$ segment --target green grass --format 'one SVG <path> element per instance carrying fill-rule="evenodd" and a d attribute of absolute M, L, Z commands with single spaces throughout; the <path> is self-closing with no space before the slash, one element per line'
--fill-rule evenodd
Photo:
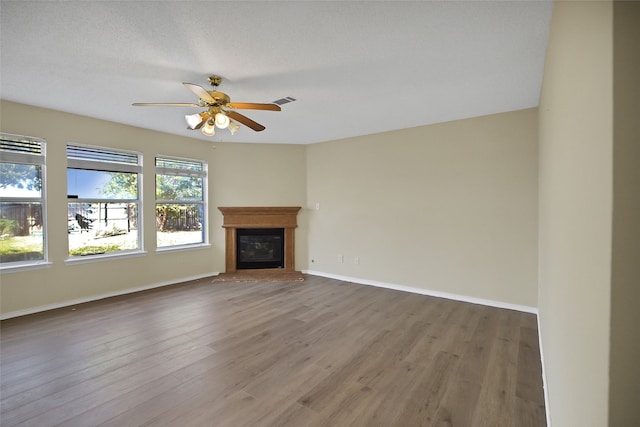
<path fill-rule="evenodd" d="M 69 255 L 74 256 L 81 256 L 101 254 L 110 252 L 114 252 L 122 250 L 120 246 L 115 244 L 110 244 L 106 245 L 101 245 L 85 246 L 75 249 L 69 250 Z"/>
<path fill-rule="evenodd" d="M 4 263 L 35 260 L 39 260 L 43 259 L 43 241 L 42 236 L 13 236 L 0 241 L 0 262 Z M 93 255 L 119 251 L 123 250 L 121 244 L 109 244 L 84 246 L 70 250 L 69 255 L 74 256 L 80 256 Z"/>
<path fill-rule="evenodd" d="M 15 236 L 0 241 L 0 263 L 43 259 L 43 240 L 41 236 Z"/>

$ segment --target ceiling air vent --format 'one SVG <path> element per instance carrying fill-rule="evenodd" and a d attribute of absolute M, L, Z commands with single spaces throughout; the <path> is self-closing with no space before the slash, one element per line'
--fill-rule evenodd
<path fill-rule="evenodd" d="M 296 101 L 296 99 L 292 97 L 284 97 L 286 98 L 282 98 L 275 101 L 273 101 L 273 104 L 281 105 L 286 104 L 291 102 Z"/>

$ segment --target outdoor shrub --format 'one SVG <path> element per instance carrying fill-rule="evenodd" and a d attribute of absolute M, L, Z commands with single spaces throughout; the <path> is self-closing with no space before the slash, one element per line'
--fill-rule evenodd
<path fill-rule="evenodd" d="M 0 236 L 5 235 L 14 235 L 15 233 L 17 224 L 15 220 L 4 219 L 0 219 Z"/>

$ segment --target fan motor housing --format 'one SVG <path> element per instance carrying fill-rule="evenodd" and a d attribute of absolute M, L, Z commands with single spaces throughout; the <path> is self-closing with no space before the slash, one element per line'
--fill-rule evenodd
<path fill-rule="evenodd" d="M 230 97 L 226 94 L 221 92 L 215 91 L 210 91 L 209 93 L 216 101 L 215 105 L 210 102 L 211 101 L 201 100 L 205 105 L 211 105 L 224 106 L 230 103 Z"/>

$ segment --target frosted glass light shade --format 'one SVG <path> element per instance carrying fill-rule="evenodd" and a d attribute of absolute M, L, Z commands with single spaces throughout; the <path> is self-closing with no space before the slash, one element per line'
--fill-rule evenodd
<path fill-rule="evenodd" d="M 202 122 L 203 118 L 200 112 L 195 114 L 189 115 L 185 115 L 185 119 L 190 129 L 196 129 L 197 126 Z"/>
<path fill-rule="evenodd" d="M 208 120 L 202 128 L 202 133 L 206 136 L 211 136 L 215 135 L 215 128 L 214 123 L 212 120 Z"/>
<path fill-rule="evenodd" d="M 229 126 L 228 126 L 230 131 L 232 135 L 239 129 L 239 125 L 234 122 L 230 122 Z"/>
<path fill-rule="evenodd" d="M 215 116 L 215 124 L 218 128 L 223 129 L 227 128 L 229 125 L 230 121 L 228 117 L 225 114 L 221 113 L 217 113 Z"/>

